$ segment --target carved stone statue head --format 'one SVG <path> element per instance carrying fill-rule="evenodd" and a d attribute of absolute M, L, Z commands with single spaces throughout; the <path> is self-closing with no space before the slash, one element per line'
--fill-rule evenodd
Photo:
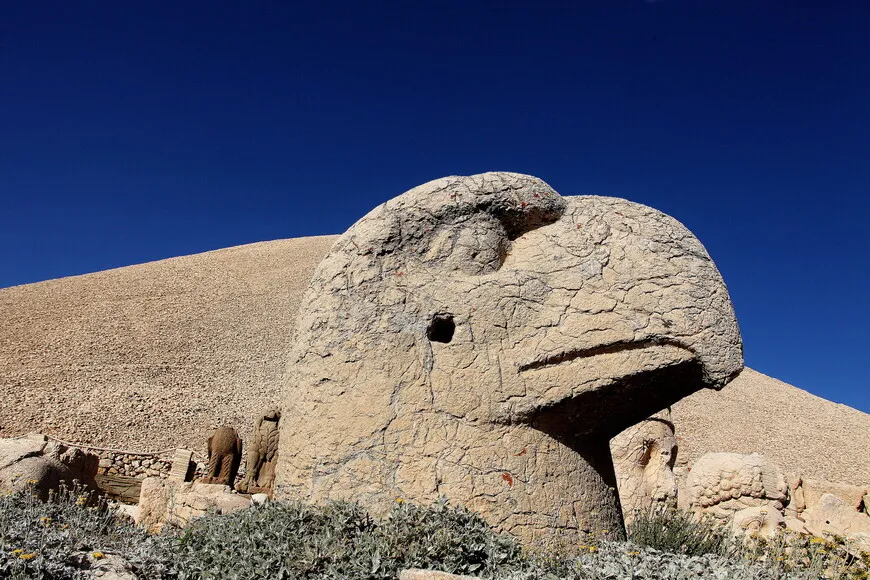
<path fill-rule="evenodd" d="M 623 530 L 608 442 L 615 434 L 702 387 L 720 388 L 742 369 L 742 344 L 729 296 L 717 269 L 699 241 L 677 221 L 649 207 L 619 199 L 591 196 L 563 198 L 539 178 L 511 173 L 488 173 L 467 177 L 448 177 L 421 185 L 375 208 L 342 235 L 316 270 L 301 305 L 284 395 L 276 495 L 314 500 L 351 499 L 379 512 L 399 498 L 425 503 L 442 496 L 477 511 L 498 528 L 529 538 L 556 530 Z"/>
<path fill-rule="evenodd" d="M 665 410 L 623 431 L 612 440 L 610 445 L 615 468 L 621 505 L 626 522 L 630 521 L 639 513 L 644 513 L 660 508 L 676 508 L 677 486 L 673 470 L 677 449 L 677 441 L 669 410 Z"/>

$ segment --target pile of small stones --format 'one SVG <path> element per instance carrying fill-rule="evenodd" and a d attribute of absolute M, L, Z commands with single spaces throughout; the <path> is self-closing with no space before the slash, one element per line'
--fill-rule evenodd
<path fill-rule="evenodd" d="M 113 475 L 135 477 L 140 478 L 157 476 L 166 479 L 170 474 L 172 457 L 162 457 L 149 454 L 130 454 L 111 451 L 92 451 L 99 456 L 99 475 Z M 201 461 L 196 463 L 194 479 L 199 479 L 208 476 L 208 464 Z M 243 480 L 245 475 L 245 468 L 240 466 L 236 482 Z"/>
<path fill-rule="evenodd" d="M 165 478 L 169 476 L 171 465 L 171 457 L 162 458 L 158 456 L 150 455 L 125 454 L 107 451 L 100 451 L 96 453 L 100 457 L 98 474 L 138 477 L 150 477 L 157 476 Z"/>

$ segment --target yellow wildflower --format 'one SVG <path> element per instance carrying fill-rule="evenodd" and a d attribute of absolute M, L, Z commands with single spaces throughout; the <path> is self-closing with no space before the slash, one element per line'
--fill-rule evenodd
<path fill-rule="evenodd" d="M 97 560 L 102 559 L 105 557 L 104 553 L 103 553 L 99 551 L 96 551 L 91 554 L 93 558 Z"/>
<path fill-rule="evenodd" d="M 32 559 L 36 557 L 38 555 L 35 553 L 26 553 L 28 554 L 23 554 L 19 555 L 19 559 L 21 559 L 27 561 Z"/>
<path fill-rule="evenodd" d="M 52 522 L 52 518 L 50 517 L 44 516 L 46 517 L 41 517 L 40 520 L 43 524 L 49 524 Z"/>
<path fill-rule="evenodd" d="M 597 551 L 599 549 L 594 546 L 590 546 L 589 548 L 589 552 L 592 553 L 593 553 Z"/>
<path fill-rule="evenodd" d="M 16 556 L 24 552 L 24 550 L 22 549 L 16 549 L 12 551 L 12 555 L 14 555 Z"/>
<path fill-rule="evenodd" d="M 810 539 L 810 543 L 818 544 L 823 543 L 826 541 L 822 538 L 814 537 Z"/>
<path fill-rule="evenodd" d="M 404 503 L 405 500 L 403 498 L 399 497 L 395 499 L 395 503 L 401 504 Z"/>

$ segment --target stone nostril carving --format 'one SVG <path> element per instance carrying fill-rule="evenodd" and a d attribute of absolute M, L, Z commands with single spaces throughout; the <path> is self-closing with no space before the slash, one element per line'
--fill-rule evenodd
<path fill-rule="evenodd" d="M 478 512 L 493 525 L 530 541 L 545 535 L 607 530 L 618 538 L 623 529 L 609 440 L 621 431 L 703 387 L 720 388 L 742 368 L 742 343 L 726 287 L 702 245 L 683 225 L 656 210 L 623 200 L 593 196 L 563 198 L 541 179 L 513 173 L 488 173 L 466 177 L 448 177 L 419 186 L 381 205 L 357 222 L 338 240 L 316 270 L 301 304 L 285 381 L 275 496 L 318 501 L 342 499 L 359 501 L 376 514 L 388 511 L 397 497 L 425 504 L 441 496 Z"/>
<path fill-rule="evenodd" d="M 427 329 L 427 336 L 430 341 L 445 343 L 450 343 L 453 337 L 455 330 L 455 323 L 452 314 L 436 314 L 433 317 Z"/>

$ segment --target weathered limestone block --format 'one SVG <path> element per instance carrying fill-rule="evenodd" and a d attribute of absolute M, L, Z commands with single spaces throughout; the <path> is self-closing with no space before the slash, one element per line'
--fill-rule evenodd
<path fill-rule="evenodd" d="M 734 453 L 708 453 L 697 460 L 693 466 L 686 482 L 689 509 L 711 515 L 723 521 L 727 520 L 736 512 L 749 507 L 765 507 L 772 510 L 782 511 L 788 500 L 788 487 L 784 477 L 776 466 L 757 453 L 746 455 Z"/>
<path fill-rule="evenodd" d="M 163 479 L 155 476 L 143 479 L 136 522 L 155 532 L 159 532 L 165 524 L 181 528 L 194 517 L 204 515 L 210 512 L 225 514 L 250 506 L 251 502 L 249 498 L 243 495 L 233 493 L 228 485 L 206 484 L 198 481 L 192 482 L 185 482 L 174 479 Z"/>
<path fill-rule="evenodd" d="M 863 497 L 867 491 L 866 487 L 853 485 L 842 483 L 836 483 L 818 479 L 812 479 L 804 478 L 801 485 L 806 507 L 812 506 L 818 503 L 824 494 L 831 494 L 839 497 L 852 507 L 854 511 L 861 511 L 864 503 Z"/>
<path fill-rule="evenodd" d="M 786 528 L 786 520 L 780 511 L 771 507 L 763 506 L 757 506 L 742 509 L 735 512 L 731 524 L 731 529 L 733 533 L 740 535 L 748 535 L 768 538 L 772 538 Z"/>
<path fill-rule="evenodd" d="M 200 480 L 205 484 L 211 484 L 226 485 L 233 488 L 241 460 L 242 450 L 242 442 L 234 428 L 220 426 L 208 440 L 208 454 L 209 458 L 207 475 Z"/>
<path fill-rule="evenodd" d="M 94 552 L 88 551 L 79 551 L 69 554 L 66 558 L 68 562 L 75 563 L 80 572 L 76 577 L 89 580 L 98 578 L 102 580 L 139 580 L 138 576 L 133 572 L 130 563 L 118 554 L 102 552 L 100 558 L 94 557 Z"/>
<path fill-rule="evenodd" d="M 21 439 L 0 439 L 0 491 L 9 491 L 33 485 L 41 497 L 45 498 L 50 490 L 58 490 L 62 482 L 70 488 L 76 480 L 81 485 L 93 490 L 98 489 L 94 480 L 99 464 L 99 457 L 76 448 L 49 441 L 42 435 L 35 434 Z"/>
<path fill-rule="evenodd" d="M 563 198 L 539 178 L 509 173 L 489 173 L 467 177 L 448 177 L 419 186 L 371 211 L 340 237 L 313 276 L 301 306 L 287 372 L 275 492 L 278 497 L 313 500 L 344 499 L 359 501 L 377 514 L 386 512 L 398 496 L 424 505 L 441 496 L 481 513 L 492 525 L 530 540 L 547 534 L 608 529 L 617 538 L 623 529 L 609 440 L 619 432 L 701 388 L 721 388 L 743 368 L 742 343 L 728 293 L 716 267 L 699 241 L 679 222 L 651 208 L 619 199 L 591 196 Z"/>
<path fill-rule="evenodd" d="M 186 449 L 176 449 L 172 459 L 169 477 L 181 481 L 188 481 L 192 478 L 197 466 L 193 461 L 193 452 Z"/>
<path fill-rule="evenodd" d="M 631 522 L 638 513 L 644 513 L 654 509 L 676 507 L 677 486 L 673 470 L 677 448 L 675 433 L 669 410 L 665 410 L 627 429 L 611 440 L 610 447 L 613 458 L 623 515 L 626 523 Z"/>
<path fill-rule="evenodd" d="M 866 514 L 856 511 L 855 507 L 841 497 L 825 492 L 818 501 L 808 505 L 807 509 L 803 513 L 803 518 L 807 530 L 814 535 L 821 536 L 828 534 L 833 534 L 844 537 L 860 533 L 870 534 L 870 517 Z"/>
<path fill-rule="evenodd" d="M 260 493 L 271 494 L 274 484 L 275 470 L 278 456 L 279 424 L 281 414 L 279 410 L 273 409 L 263 413 L 256 422 L 249 442 L 246 463 L 247 472 L 244 479 L 239 486 L 240 491 L 253 494 Z"/>
<path fill-rule="evenodd" d="M 810 534 L 806 529 L 805 524 L 803 520 L 793 516 L 786 514 L 784 518 L 786 530 L 800 534 Z"/>

